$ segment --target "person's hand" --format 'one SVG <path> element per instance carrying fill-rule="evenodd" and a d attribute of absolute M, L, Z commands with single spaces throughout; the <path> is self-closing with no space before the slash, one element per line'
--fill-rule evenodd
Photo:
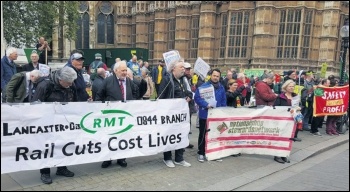
<path fill-rule="evenodd" d="M 246 83 L 243 84 L 245 85 L 243 86 L 248 87 L 248 84 Z"/>
<path fill-rule="evenodd" d="M 191 99 L 190 97 L 186 97 L 185 99 L 188 103 L 189 101 L 190 103 Z"/>

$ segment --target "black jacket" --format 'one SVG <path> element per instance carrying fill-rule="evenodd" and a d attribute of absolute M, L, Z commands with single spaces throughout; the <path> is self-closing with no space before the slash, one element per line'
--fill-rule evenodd
<path fill-rule="evenodd" d="M 104 78 L 98 75 L 97 75 L 93 81 L 92 84 L 92 98 L 94 102 L 96 98 L 96 95 L 98 91 L 102 86 L 103 84 Z"/>
<path fill-rule="evenodd" d="M 37 101 L 46 102 L 74 102 L 78 101 L 77 96 L 77 92 L 74 83 L 69 88 L 65 88 L 61 86 L 59 82 L 58 75 L 60 73 L 60 69 L 52 73 L 50 78 L 43 78 L 37 83 L 34 95 L 33 96 L 31 102 Z"/>
<path fill-rule="evenodd" d="M 64 65 L 72 68 L 76 71 L 77 75 L 77 79 L 74 82 L 76 89 L 78 97 L 78 101 L 87 101 L 89 98 L 89 96 L 86 90 L 86 84 L 84 78 L 82 74 L 82 70 L 78 71 L 72 64 L 66 63 L 68 64 Z"/>
<path fill-rule="evenodd" d="M 123 101 L 123 98 L 118 78 L 117 79 L 116 75 L 112 75 L 112 76 L 107 77 L 103 82 L 102 86 L 98 91 L 96 95 L 96 101 Z M 126 78 L 126 100 L 134 100 L 138 98 L 139 96 L 139 90 L 137 86 L 130 78 Z"/>
<path fill-rule="evenodd" d="M 240 100 L 240 102 L 243 107 L 244 102 L 243 98 L 241 94 L 242 92 L 245 88 L 245 86 L 241 86 L 239 87 L 233 92 L 226 91 L 227 106 L 233 107 L 236 108 L 237 106 L 237 96 Z"/>
<path fill-rule="evenodd" d="M 36 68 L 34 68 L 33 63 L 31 62 L 27 64 L 22 67 L 22 71 L 31 71 L 35 69 L 37 69 L 39 70 L 39 62 Z"/>
<path fill-rule="evenodd" d="M 172 74 L 167 73 L 167 75 L 162 78 L 159 88 L 159 92 L 160 92 L 158 96 L 160 99 L 177 98 L 184 98 L 189 97 L 192 99 L 193 94 L 190 90 L 189 92 L 186 86 L 187 86 L 184 82 L 183 78 L 187 78 L 185 77 L 181 78 L 180 81 L 180 82 L 174 78 Z"/>

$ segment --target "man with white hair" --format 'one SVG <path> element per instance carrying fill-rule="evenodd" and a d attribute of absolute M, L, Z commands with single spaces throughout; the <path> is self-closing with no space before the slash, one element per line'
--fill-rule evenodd
<path fill-rule="evenodd" d="M 167 75 L 163 77 L 160 83 L 159 89 L 159 93 L 158 98 L 162 99 L 183 98 L 189 103 L 192 99 L 193 94 L 187 86 L 189 86 L 185 79 L 186 77 L 184 76 L 185 72 L 184 63 L 183 59 L 179 59 L 181 60 L 176 60 L 170 63 L 167 69 L 168 71 Z M 167 166 L 171 168 L 175 167 L 175 164 L 187 167 L 191 167 L 191 164 L 185 161 L 183 157 L 184 149 L 176 149 L 175 152 L 175 162 L 172 161 L 172 152 L 168 151 L 163 153 L 164 157 L 163 161 Z"/>
<path fill-rule="evenodd" d="M 40 71 L 36 69 L 36 70 L 31 71 L 29 72 L 25 71 L 18 73 L 15 74 L 11 79 L 7 85 L 6 90 L 6 102 L 11 103 L 16 103 L 29 102 L 31 99 L 34 93 L 35 89 L 34 83 L 36 83 L 41 76 Z"/>
<path fill-rule="evenodd" d="M 77 74 L 73 68 L 69 67 L 64 67 L 61 69 L 53 72 L 49 79 L 45 79 L 38 84 L 32 99 L 30 102 L 38 101 L 45 102 L 74 102 L 78 101 L 77 92 L 74 84 L 74 80 L 77 79 Z M 51 184 L 52 180 L 50 174 L 50 167 L 40 169 L 41 179 L 44 184 Z M 68 177 L 73 177 L 74 173 L 68 170 L 66 166 L 58 166 L 56 174 L 57 175 Z"/>
<path fill-rule="evenodd" d="M 1 93 L 3 93 L 3 100 L 5 100 L 6 86 L 12 77 L 13 75 L 17 73 L 16 64 L 15 66 L 14 60 L 16 60 L 18 56 L 17 49 L 13 47 L 9 47 L 6 51 L 6 55 L 1 59 Z"/>
<path fill-rule="evenodd" d="M 133 100 L 139 97 L 138 90 L 136 86 L 128 76 L 127 78 L 127 65 L 125 61 L 119 61 L 114 66 L 114 71 L 115 75 L 110 76 L 106 78 L 103 82 L 96 95 L 96 101 L 103 101 L 101 102 L 110 101 L 124 101 Z M 127 163 L 125 158 L 123 159 L 118 159 L 116 163 L 122 167 L 127 167 Z M 102 163 L 101 167 L 106 168 L 110 166 L 112 162 L 111 160 L 107 160 Z"/>

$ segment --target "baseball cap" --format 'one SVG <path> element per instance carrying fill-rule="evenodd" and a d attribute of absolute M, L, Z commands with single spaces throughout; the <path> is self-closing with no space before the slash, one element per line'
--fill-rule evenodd
<path fill-rule="evenodd" d="M 80 60 L 84 60 L 85 58 L 81 55 L 83 54 L 78 53 L 75 53 L 72 55 L 72 59 Z"/>
<path fill-rule="evenodd" d="M 190 63 L 186 62 L 185 61 L 184 66 L 185 69 L 192 68 Z"/>

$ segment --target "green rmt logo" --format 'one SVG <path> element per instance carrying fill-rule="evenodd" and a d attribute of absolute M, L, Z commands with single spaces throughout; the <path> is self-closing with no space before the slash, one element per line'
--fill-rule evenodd
<path fill-rule="evenodd" d="M 94 118 L 93 121 L 92 129 L 91 129 L 83 124 L 86 120 L 93 112 L 91 112 L 87 114 L 81 119 L 80 123 L 80 127 L 86 132 L 93 134 L 97 132 L 99 130 L 103 128 L 116 127 L 123 127 L 124 121 L 126 118 L 125 116 L 113 117 L 107 114 L 121 115 L 125 115 L 133 117 L 131 114 L 125 111 L 121 110 L 101 110 L 102 114 L 107 115 L 107 117 L 101 118 Z M 127 131 L 133 127 L 135 125 L 130 124 L 118 131 L 114 132 L 108 135 L 113 135 L 122 133 Z"/>

